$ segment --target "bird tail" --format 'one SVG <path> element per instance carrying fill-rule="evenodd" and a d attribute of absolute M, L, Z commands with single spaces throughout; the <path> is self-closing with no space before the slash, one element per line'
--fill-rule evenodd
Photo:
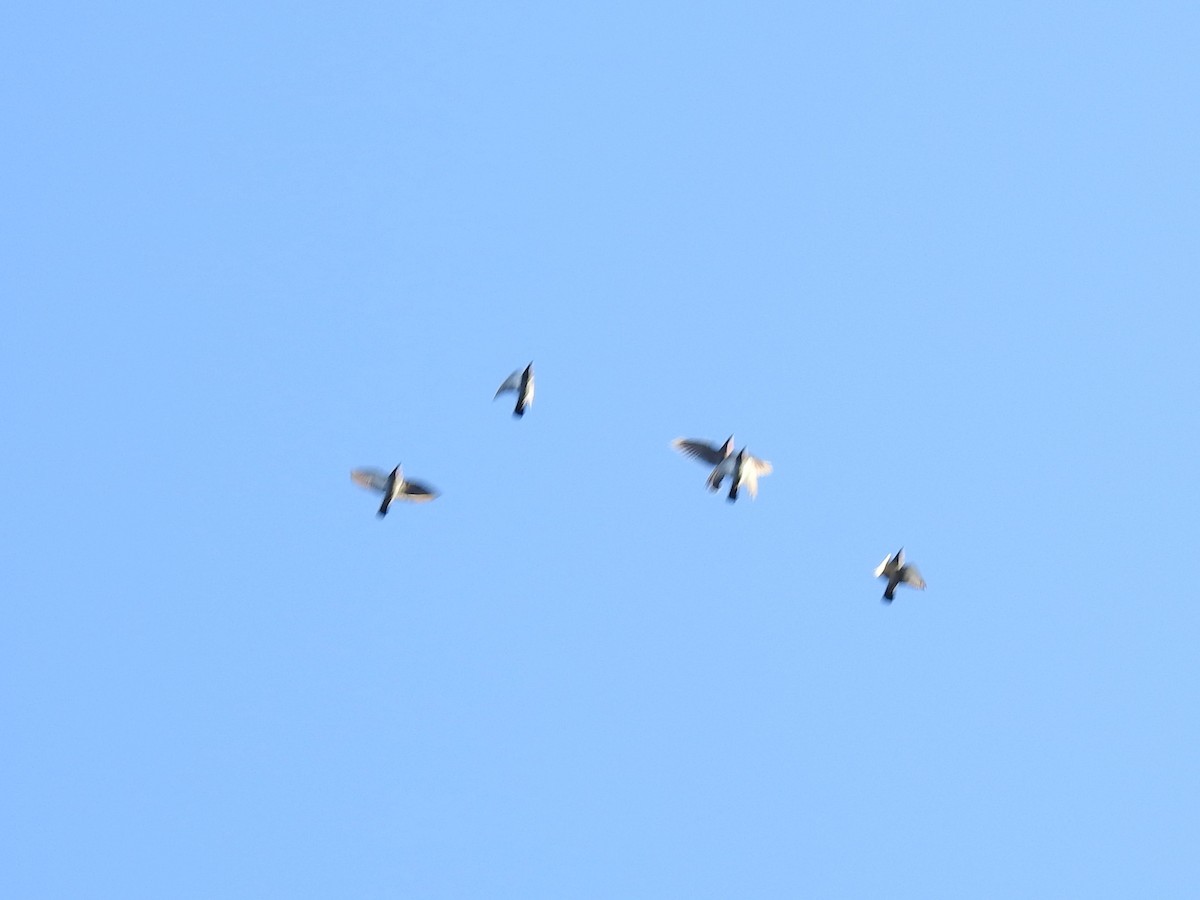
<path fill-rule="evenodd" d="M 385 497 L 378 511 L 377 515 L 380 517 L 386 516 L 390 503 L 390 498 Z"/>
<path fill-rule="evenodd" d="M 525 407 L 519 404 L 514 408 L 513 416 L 517 418 L 522 418 L 525 413 Z"/>
<path fill-rule="evenodd" d="M 738 486 L 735 480 L 731 485 L 731 487 L 727 499 L 730 502 L 736 502 L 738 495 Z"/>

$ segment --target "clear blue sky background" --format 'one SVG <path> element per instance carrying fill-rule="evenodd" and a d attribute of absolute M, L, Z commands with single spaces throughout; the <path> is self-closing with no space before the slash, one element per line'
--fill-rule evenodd
<path fill-rule="evenodd" d="M 1200 15 L 1194 3 L 646 3 L 45 4 L 9 9 L 0 28 L 3 551 L 0 895 L 16 898 L 1196 896 L 1200 836 L 1197 469 Z M 668 449 L 674 436 L 727 437 L 775 463 L 756 500 L 730 504 L 703 491 L 704 469 Z M 375 518 L 376 498 L 350 483 L 351 467 L 398 464 L 443 491 L 437 502 Z M 884 607 L 872 568 L 902 544 L 930 583 Z M 539 379 L 535 407 L 520 423 L 491 395 L 504 376 L 532 359 Z"/>

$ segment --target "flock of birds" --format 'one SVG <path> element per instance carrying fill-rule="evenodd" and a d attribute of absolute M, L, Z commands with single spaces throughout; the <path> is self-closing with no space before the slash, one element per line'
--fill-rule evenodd
<path fill-rule="evenodd" d="M 758 479 L 773 472 L 772 463 L 749 454 L 744 446 L 735 453 L 734 435 L 719 445 L 696 439 L 676 438 L 670 445 L 681 453 L 712 468 L 705 482 L 710 491 L 718 492 L 727 477 L 730 483 L 727 500 L 736 503 L 740 489 L 745 488 L 753 500 L 757 496 Z M 369 468 L 352 469 L 351 478 L 355 483 L 384 495 L 377 516 L 385 517 L 391 504 L 398 501 L 422 503 L 436 499 L 438 492 L 425 484 L 405 478 L 402 465 L 398 465 L 390 472 Z M 906 562 L 902 547 L 897 553 L 888 555 L 876 569 L 874 575 L 887 581 L 882 600 L 889 603 L 894 599 L 894 591 L 902 583 L 923 591 L 926 584 L 917 568 Z M 520 419 L 532 404 L 534 397 L 534 375 L 532 362 L 523 369 L 516 369 L 497 389 L 494 400 L 509 392 L 516 394 L 513 416 Z"/>

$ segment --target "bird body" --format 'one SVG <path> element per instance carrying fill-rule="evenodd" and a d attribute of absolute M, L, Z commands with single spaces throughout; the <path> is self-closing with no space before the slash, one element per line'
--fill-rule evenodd
<path fill-rule="evenodd" d="M 899 584 L 903 583 L 920 590 L 925 590 L 926 583 L 915 566 L 906 564 L 903 547 L 894 555 L 888 555 L 875 570 L 875 577 L 886 579 L 887 585 L 882 598 L 885 602 L 893 602 L 895 589 Z"/>
<path fill-rule="evenodd" d="M 427 502 L 438 497 L 438 492 L 421 483 L 408 480 L 404 477 L 402 465 L 398 465 L 389 474 L 375 469 L 363 468 L 352 470 L 351 475 L 353 481 L 361 486 L 383 493 L 383 498 L 377 514 L 381 517 L 385 516 L 391 504 L 396 501 L 417 502 Z"/>
<path fill-rule="evenodd" d="M 534 382 L 533 363 L 531 362 L 526 368 L 514 371 L 497 389 L 494 400 L 498 398 L 503 393 L 513 390 L 517 395 L 517 400 L 514 408 L 513 415 L 518 418 L 522 417 L 528 407 L 532 405 L 534 397 Z"/>

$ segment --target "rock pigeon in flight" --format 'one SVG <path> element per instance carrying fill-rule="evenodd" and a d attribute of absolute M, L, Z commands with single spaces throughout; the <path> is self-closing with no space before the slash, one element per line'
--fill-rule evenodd
<path fill-rule="evenodd" d="M 925 590 L 926 583 L 915 566 L 905 564 L 905 559 L 903 547 L 894 555 L 888 555 L 875 570 L 875 577 L 887 579 L 887 584 L 882 600 L 889 603 L 894 599 L 894 591 L 899 584 L 904 583 L 920 590 Z"/>
<path fill-rule="evenodd" d="M 516 392 L 517 400 L 514 408 L 513 415 L 518 418 L 522 417 L 528 407 L 532 404 L 534 397 L 534 383 L 533 362 L 522 370 L 519 369 L 511 374 L 501 385 L 496 392 L 494 400 L 507 391 Z"/>
<path fill-rule="evenodd" d="M 389 474 L 379 470 L 367 468 L 354 469 L 351 473 L 352 480 L 363 487 L 383 493 L 383 499 L 377 515 L 384 517 L 393 501 L 424 502 L 432 500 L 438 496 L 438 492 L 418 482 L 406 480 L 403 474 L 402 464 L 397 466 Z"/>

